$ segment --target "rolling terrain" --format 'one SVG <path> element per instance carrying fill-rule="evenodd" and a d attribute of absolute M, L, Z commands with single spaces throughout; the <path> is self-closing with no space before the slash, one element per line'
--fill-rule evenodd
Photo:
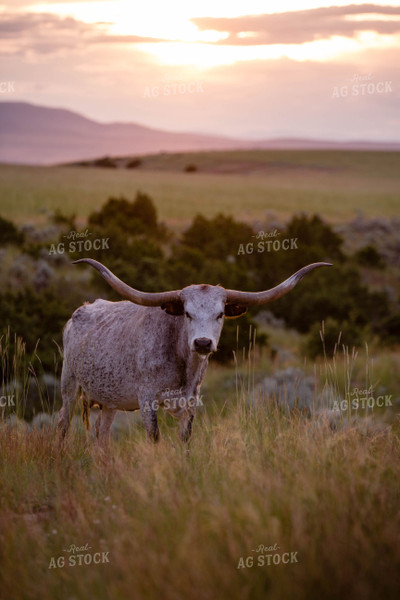
<path fill-rule="evenodd" d="M 88 214 L 103 204 L 110 196 L 132 198 L 140 190 L 151 195 L 161 218 L 173 227 L 182 228 L 199 212 L 212 216 L 220 212 L 251 222 L 264 219 L 266 211 L 273 211 L 280 218 L 286 220 L 295 212 L 319 213 L 326 221 L 337 222 L 349 220 L 361 211 L 367 217 L 394 217 L 399 215 L 400 171 L 400 152 L 270 151 L 265 150 L 152 155 L 142 157 L 140 167 L 133 169 L 68 166 L 46 167 L 0 165 L 0 214 L 20 224 L 31 222 L 38 224 L 46 222 L 48 213 L 59 209 L 66 214 L 77 214 L 79 224 L 83 224 Z M 190 173 L 183 171 L 188 164 L 194 164 L 198 171 Z"/>
<path fill-rule="evenodd" d="M 255 140 L 237 139 L 215 135 L 187 132 L 172 132 L 148 127 L 135 123 L 101 123 L 66 109 L 38 106 L 24 102 L 4 102 L 0 103 L 0 162 L 11 164 L 52 165 L 59 163 L 91 159 L 104 155 L 124 155 L 133 154 L 144 155 L 149 153 L 233 149 L 243 148 L 248 149 L 336 149 L 381 150 L 400 150 L 400 144 L 362 141 L 350 141 L 338 142 L 327 140 L 299 139 L 285 139 Z"/>

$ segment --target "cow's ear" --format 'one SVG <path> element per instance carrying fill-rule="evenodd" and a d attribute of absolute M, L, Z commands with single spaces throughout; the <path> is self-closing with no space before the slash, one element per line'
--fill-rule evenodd
<path fill-rule="evenodd" d="M 169 314 L 175 316 L 180 316 L 184 314 L 184 310 L 183 303 L 180 301 L 177 301 L 173 302 L 167 302 L 161 305 L 161 308 L 167 312 Z"/>
<path fill-rule="evenodd" d="M 243 305 L 237 304 L 226 304 L 225 307 L 225 316 L 228 318 L 236 318 L 246 313 L 247 311 L 247 307 Z"/>

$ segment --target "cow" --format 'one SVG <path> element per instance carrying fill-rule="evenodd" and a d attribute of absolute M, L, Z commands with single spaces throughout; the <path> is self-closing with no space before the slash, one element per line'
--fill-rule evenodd
<path fill-rule="evenodd" d="M 244 314 L 249 306 L 260 306 L 277 299 L 287 293 L 308 273 L 319 267 L 332 265 L 321 262 L 305 266 L 276 287 L 260 292 L 246 292 L 205 284 L 187 286 L 180 290 L 151 293 L 136 290 L 122 281 L 101 263 L 93 259 L 83 258 L 73 263 L 86 263 L 95 268 L 111 287 L 127 300 L 114 302 L 98 299 L 77 309 L 65 326 L 63 334 L 64 356 L 61 379 L 62 406 L 57 424 L 62 438 L 66 436 L 80 388 L 83 397 L 84 413 L 96 403 L 101 409 L 94 427 L 101 446 L 108 446 L 110 428 L 117 410 L 131 411 L 140 409 L 148 439 L 156 441 L 160 438 L 156 411 L 162 405 L 180 422 L 179 435 L 184 443 L 190 438 L 202 381 L 207 368 L 209 356 L 216 351 L 225 318 L 235 318 Z M 179 402 L 166 402 L 166 390 L 179 390 Z"/>

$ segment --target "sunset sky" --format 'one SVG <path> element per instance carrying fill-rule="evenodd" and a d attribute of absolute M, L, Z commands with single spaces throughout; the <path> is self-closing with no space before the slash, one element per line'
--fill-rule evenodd
<path fill-rule="evenodd" d="M 140 2 L 129 0 L 58 1 L 0 0 L 0 82 L 15 82 L 10 90 L 0 94 L 0 101 L 23 100 L 42 105 L 67 108 L 102 122 L 128 121 L 175 131 L 193 131 L 259 139 L 275 137 L 305 137 L 340 140 L 360 139 L 400 141 L 400 3 L 388 0 L 367 4 L 359 1 L 283 0 L 272 2 L 264 0 L 167 0 L 144 0 Z"/>

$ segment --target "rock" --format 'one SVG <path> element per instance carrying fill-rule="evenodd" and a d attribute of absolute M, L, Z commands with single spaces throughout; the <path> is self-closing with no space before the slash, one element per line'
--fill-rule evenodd
<path fill-rule="evenodd" d="M 5 421 L 5 423 L 6 427 L 10 428 L 15 429 L 19 432 L 24 433 L 30 430 L 30 426 L 29 425 L 25 420 L 21 419 L 16 415 L 12 413 Z"/>
<path fill-rule="evenodd" d="M 322 392 L 318 392 L 317 387 L 317 381 L 315 377 L 311 375 L 306 375 L 302 369 L 290 367 L 276 372 L 273 376 L 265 378 L 255 389 L 255 398 L 263 397 L 272 401 L 276 401 L 279 406 L 284 408 L 289 412 L 295 409 L 308 413 L 310 416 L 318 414 L 322 415 L 322 411 L 328 411 L 333 405 L 335 400 L 338 400 L 334 389 L 329 386 L 325 386 Z M 333 415 L 326 413 L 325 415 L 332 419 Z"/>
<path fill-rule="evenodd" d="M 55 426 L 57 422 L 57 418 L 56 414 L 51 415 L 47 413 L 43 412 L 36 414 L 31 423 L 32 429 L 36 429 L 51 428 Z"/>
<path fill-rule="evenodd" d="M 273 328 L 282 328 L 286 325 L 284 319 L 275 317 L 275 316 L 272 312 L 267 310 L 263 310 L 256 316 L 255 320 L 257 324 L 263 325 L 267 325 Z"/>
<path fill-rule="evenodd" d="M 306 376 L 304 372 L 299 368 L 293 368 L 291 367 L 277 372 L 271 377 L 266 377 L 255 389 L 255 398 L 263 396 L 272 400 L 276 401 L 278 405 L 292 411 L 295 407 L 301 410 L 306 409 L 311 410 L 315 393 L 315 379 L 311 376 Z"/>
<path fill-rule="evenodd" d="M 36 265 L 33 281 L 35 288 L 39 291 L 46 288 L 49 284 L 51 280 L 53 274 L 53 270 L 51 266 L 43 259 L 39 259 Z"/>

